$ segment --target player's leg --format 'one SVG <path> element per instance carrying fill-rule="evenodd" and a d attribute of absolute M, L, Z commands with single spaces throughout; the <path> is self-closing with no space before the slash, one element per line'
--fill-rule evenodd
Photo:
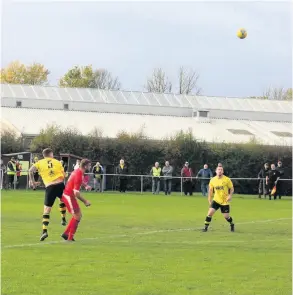
<path fill-rule="evenodd" d="M 44 241 L 48 236 L 48 228 L 50 220 L 50 213 L 53 206 L 56 198 L 57 196 L 55 188 L 55 186 L 50 186 L 46 188 L 45 193 L 44 208 L 42 222 L 42 235 L 41 233 L 40 241 Z"/>
<path fill-rule="evenodd" d="M 55 189 L 54 190 L 56 194 L 56 195 L 59 199 L 59 209 L 61 216 L 61 224 L 62 226 L 66 226 L 67 222 L 66 221 L 66 206 L 62 200 L 63 190 L 64 192 L 65 186 L 63 182 L 61 183 L 56 185 Z"/>
<path fill-rule="evenodd" d="M 220 205 L 214 201 L 213 201 L 208 211 L 208 213 L 205 220 L 205 224 L 203 229 L 202 230 L 203 232 L 207 232 L 210 224 L 212 220 L 212 217 L 215 213 L 220 207 Z"/>
<path fill-rule="evenodd" d="M 230 225 L 231 232 L 234 232 L 235 228 L 235 223 L 234 225 L 233 219 L 230 215 L 230 206 L 228 205 L 225 205 L 221 206 L 221 212 L 226 220 Z"/>
<path fill-rule="evenodd" d="M 68 211 L 69 212 L 72 214 L 72 217 L 68 224 L 66 229 L 64 233 L 60 236 L 65 240 L 75 241 L 74 240 L 74 235 L 76 232 L 77 228 L 82 216 L 81 213 L 81 211 L 78 203 L 76 199 L 68 196 L 63 195 L 62 200 L 65 204 Z"/>

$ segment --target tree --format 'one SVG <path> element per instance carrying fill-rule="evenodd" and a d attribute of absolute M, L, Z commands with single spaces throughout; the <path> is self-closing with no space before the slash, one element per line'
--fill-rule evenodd
<path fill-rule="evenodd" d="M 265 90 L 262 96 L 253 96 L 249 98 L 253 98 L 260 99 L 275 100 L 279 100 L 292 101 L 292 88 L 288 88 L 287 90 L 284 88 L 283 87 L 275 88 L 270 87 Z"/>
<path fill-rule="evenodd" d="M 75 66 L 68 71 L 59 81 L 59 86 L 64 87 L 90 88 L 95 88 L 109 90 L 118 90 L 121 85 L 119 81 L 118 77 L 114 77 L 110 72 L 104 69 L 93 70 L 92 64 L 87 66 Z"/>
<path fill-rule="evenodd" d="M 22 149 L 22 143 L 21 138 L 14 133 L 14 132 L 5 130 L 7 131 L 1 131 L 1 153 L 3 154 L 7 153 L 20 152 Z"/>
<path fill-rule="evenodd" d="M 157 69 L 154 69 L 151 77 L 147 79 L 147 84 L 145 87 L 148 92 L 165 93 L 170 93 L 172 90 L 172 84 L 168 79 L 165 72 L 160 68 L 155 68 Z"/>
<path fill-rule="evenodd" d="M 109 90 L 119 90 L 121 86 L 121 84 L 119 81 L 118 77 L 114 77 L 110 72 L 104 69 L 98 69 L 100 70 L 96 70 L 93 74 L 93 78 L 92 83 L 89 87 L 102 89 Z"/>
<path fill-rule="evenodd" d="M 33 63 L 30 65 L 26 65 L 17 61 L 13 61 L 6 67 L 1 69 L 1 74 L 0 79 L 1 83 L 18 84 L 40 85 L 44 85 L 48 80 L 48 76 L 50 73 L 48 69 L 46 69 L 44 65 L 39 63 Z"/>
<path fill-rule="evenodd" d="M 91 65 L 87 65 L 89 66 L 75 66 L 69 70 L 68 71 L 59 81 L 59 86 L 62 87 L 69 87 L 86 88 L 90 88 L 90 86 L 93 80 L 93 70 Z"/>
<path fill-rule="evenodd" d="M 199 95 L 201 92 L 201 88 L 198 87 L 198 84 L 199 74 L 196 73 L 196 71 L 182 67 L 180 67 L 179 72 L 179 94 L 194 94 Z"/>

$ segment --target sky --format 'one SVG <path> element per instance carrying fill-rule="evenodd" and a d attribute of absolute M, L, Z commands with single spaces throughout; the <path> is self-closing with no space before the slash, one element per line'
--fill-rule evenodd
<path fill-rule="evenodd" d="M 292 4 L 288 2 L 138 2 L 59 2 L 49 1 L 29 2 L 4 0 L 2 4 L 2 27 L 1 66 L 3 67 L 13 60 L 18 60 L 26 64 L 37 62 L 43 63 L 50 71 L 49 81 L 51 85 L 57 85 L 59 79 L 70 68 L 76 65 L 87 65 L 92 64 L 94 68 L 105 68 L 120 78 L 123 90 L 143 91 L 147 76 L 151 76 L 152 70 L 159 67 L 165 70 L 174 87 L 172 91 L 177 92 L 178 70 L 180 66 L 192 68 L 200 75 L 198 83 L 204 95 L 213 96 L 241 97 L 261 95 L 269 87 L 292 87 L 292 23 L 291 18 Z M 243 41 L 237 38 L 236 33 L 239 28 L 245 28 L 249 34 Z"/>

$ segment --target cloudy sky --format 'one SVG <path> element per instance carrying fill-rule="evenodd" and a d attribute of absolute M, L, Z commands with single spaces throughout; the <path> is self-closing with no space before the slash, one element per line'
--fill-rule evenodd
<path fill-rule="evenodd" d="M 222 96 L 242 96 L 261 95 L 266 87 L 291 87 L 292 77 L 292 43 L 291 19 L 292 4 L 278 1 L 274 2 L 154 2 L 45 2 L 41 3 L 33 2 L 28 3 L 4 0 L 2 8 L 2 67 L 14 59 L 26 63 L 41 62 L 51 71 L 49 84 L 56 85 L 60 77 L 72 66 L 92 64 L 95 68 L 106 68 L 119 77 L 125 90 L 142 90 L 147 76 L 151 74 L 153 68 L 160 67 L 166 71 L 176 88 L 177 71 L 180 66 L 193 67 L 200 75 L 199 83 L 205 95 Z M 248 32 L 248 38 L 242 41 L 236 37 L 236 30 L 243 26 Z"/>

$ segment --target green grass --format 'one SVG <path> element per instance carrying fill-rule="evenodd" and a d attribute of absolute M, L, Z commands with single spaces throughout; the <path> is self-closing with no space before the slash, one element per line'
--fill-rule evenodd
<path fill-rule="evenodd" d="M 291 280 L 292 275 L 291 260 L 291 232 L 292 222 L 291 199 L 276 201 L 260 200 L 250 197 L 235 197 L 232 204 L 232 215 L 236 223 L 236 232 L 231 234 L 227 223 L 218 211 L 212 223 L 211 230 L 207 233 L 200 232 L 208 208 L 206 199 L 200 196 L 190 197 L 173 196 L 169 197 L 161 196 L 126 194 L 86 194 L 92 202 L 92 207 L 88 208 L 83 207 L 83 218 L 76 236 L 77 242 L 73 244 L 62 242 L 60 236 L 62 230 L 57 207 L 53 209 L 47 242 L 42 243 L 38 242 L 41 224 L 43 193 L 30 191 L 8 192 L 3 191 L 2 196 L 2 295 L 176 295 L 292 295 Z"/>

